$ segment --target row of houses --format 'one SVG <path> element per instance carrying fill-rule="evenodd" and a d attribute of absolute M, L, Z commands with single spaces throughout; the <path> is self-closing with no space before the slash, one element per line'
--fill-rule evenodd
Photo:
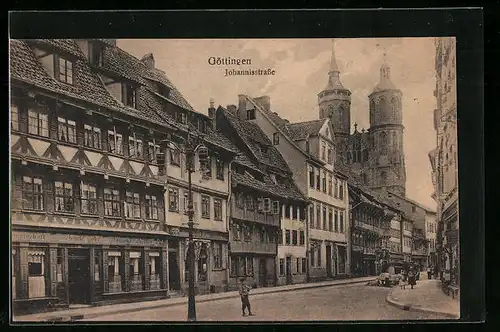
<path fill-rule="evenodd" d="M 195 287 L 198 294 L 227 291 L 236 288 L 239 278 L 244 277 L 257 288 L 356 275 L 374 275 L 385 269 L 420 257 L 426 265 L 426 236 L 421 242 L 422 250 L 415 248 L 418 238 L 415 225 L 426 219 L 430 212 L 402 197 L 380 195 L 352 180 L 349 170 L 335 163 L 334 130 L 329 119 L 290 124 L 271 109 L 269 97 L 238 96 L 238 105 L 215 107 L 212 101 L 206 115 L 193 109 L 163 71 L 157 68 L 152 53 L 138 59 L 117 47 L 116 40 L 102 39 L 72 40 L 33 39 L 10 41 L 11 94 L 10 116 L 11 122 L 11 290 L 15 313 L 80 304 L 114 303 L 187 294 L 188 180 L 192 182 L 195 231 Z M 187 170 L 185 148 L 190 137 L 197 137 L 208 150 L 208 158 L 195 157 L 193 174 Z"/>

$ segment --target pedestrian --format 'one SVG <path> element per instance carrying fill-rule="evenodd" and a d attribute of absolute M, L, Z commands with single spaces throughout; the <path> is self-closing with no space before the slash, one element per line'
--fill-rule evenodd
<path fill-rule="evenodd" d="M 401 289 L 405 289 L 406 283 L 406 275 L 401 273 L 400 278 L 399 284 Z"/>
<path fill-rule="evenodd" d="M 416 282 L 415 271 L 414 273 L 413 269 L 410 269 L 409 273 L 408 274 L 408 282 L 411 287 L 412 290 L 415 284 L 416 286 Z"/>
<path fill-rule="evenodd" d="M 254 316 L 254 315 L 251 311 L 251 306 L 249 300 L 249 294 L 250 288 L 249 286 L 245 284 L 245 278 L 241 278 L 240 280 L 241 284 L 240 283 L 239 293 L 241 298 L 242 306 L 242 316 L 246 316 L 245 309 L 249 308 L 248 309 L 249 316 Z"/>
<path fill-rule="evenodd" d="M 427 273 L 429 281 L 432 277 L 432 270 L 430 266 L 427 268 Z"/>

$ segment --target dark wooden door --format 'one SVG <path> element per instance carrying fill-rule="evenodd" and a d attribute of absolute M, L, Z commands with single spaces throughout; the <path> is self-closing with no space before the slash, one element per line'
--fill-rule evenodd
<path fill-rule="evenodd" d="M 330 277 L 332 276 L 332 250 L 331 246 L 327 245 L 326 248 L 326 262 L 327 276 Z"/>
<path fill-rule="evenodd" d="M 168 258 L 169 278 L 169 289 L 172 290 L 180 290 L 180 271 L 179 267 L 178 262 L 177 252 L 169 252 Z M 188 269 L 187 265 L 186 267 L 186 271 Z"/>
<path fill-rule="evenodd" d="M 290 256 L 286 257 L 286 284 L 292 284 L 292 258 L 293 257 Z"/>
<path fill-rule="evenodd" d="M 259 261 L 259 284 L 262 288 L 263 287 L 267 286 L 267 274 L 266 259 L 262 258 Z"/>
<path fill-rule="evenodd" d="M 89 251 L 84 249 L 70 249 L 68 252 L 68 277 L 69 299 L 70 303 L 75 304 L 85 304 L 89 303 L 90 287 L 90 272 Z"/>

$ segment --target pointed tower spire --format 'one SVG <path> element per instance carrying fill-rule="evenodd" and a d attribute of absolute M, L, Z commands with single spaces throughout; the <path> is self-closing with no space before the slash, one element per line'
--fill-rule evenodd
<path fill-rule="evenodd" d="M 387 90 L 397 89 L 393 83 L 392 83 L 390 75 L 390 67 L 387 60 L 387 54 L 386 50 L 384 50 L 382 63 L 380 69 L 380 80 L 376 87 L 375 86 L 374 92 L 380 91 Z"/>
<path fill-rule="evenodd" d="M 337 65 L 335 53 L 335 39 L 332 39 L 332 51 L 331 60 L 330 69 L 329 73 L 335 72 L 339 73 L 338 65 Z"/>
<path fill-rule="evenodd" d="M 332 51 L 330 67 L 329 72 L 329 80 L 327 85 L 326 90 L 337 89 L 344 89 L 339 77 L 340 72 L 336 61 L 335 50 L 335 41 L 336 40 L 332 39 Z"/>

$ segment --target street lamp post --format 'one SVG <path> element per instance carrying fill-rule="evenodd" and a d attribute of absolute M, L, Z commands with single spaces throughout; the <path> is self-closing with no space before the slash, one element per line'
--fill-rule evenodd
<path fill-rule="evenodd" d="M 200 164 L 204 165 L 208 157 L 208 150 L 203 144 L 203 138 L 200 136 L 193 136 L 188 131 L 188 137 L 185 143 L 185 147 L 184 151 L 172 142 L 169 142 L 169 146 L 180 152 L 184 152 L 186 156 L 186 169 L 188 173 L 188 203 L 187 207 L 188 221 L 187 226 L 188 224 L 188 314 L 187 321 L 196 321 L 195 283 L 195 246 L 193 237 L 194 229 L 194 212 L 192 188 L 192 173 L 195 172 L 195 155 L 198 150 L 199 154 Z"/>

